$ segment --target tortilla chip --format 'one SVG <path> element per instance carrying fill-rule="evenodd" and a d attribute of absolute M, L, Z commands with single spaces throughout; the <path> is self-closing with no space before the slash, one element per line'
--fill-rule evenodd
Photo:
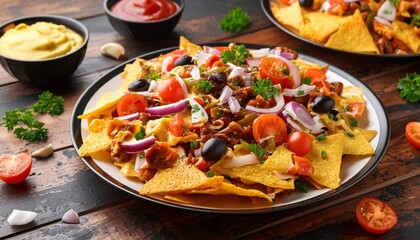
<path fill-rule="evenodd" d="M 107 136 L 105 131 L 97 133 L 91 133 L 87 136 L 82 145 L 79 149 L 78 152 L 80 157 L 86 157 L 96 152 L 109 150 L 111 145 L 111 139 Z"/>
<path fill-rule="evenodd" d="M 124 81 L 120 88 L 117 90 L 120 92 L 124 92 L 128 90 L 128 85 L 133 82 L 141 78 L 145 73 L 145 71 L 147 67 L 145 66 L 146 60 L 137 58 L 133 63 L 125 65 L 124 71 L 121 75 Z"/>
<path fill-rule="evenodd" d="M 193 205 L 198 204 L 204 201 L 208 201 L 209 200 L 208 195 L 190 194 L 173 194 L 169 195 L 165 195 L 164 198 L 169 200 L 172 201 L 184 204 L 188 204 Z"/>
<path fill-rule="evenodd" d="M 340 173 L 341 163 L 344 145 L 346 137 L 343 133 L 339 133 L 327 136 L 324 140 L 320 141 L 314 141 L 313 143 L 312 150 L 304 157 L 310 161 L 314 169 L 314 173 L 308 177 L 312 178 L 316 182 L 328 188 L 335 189 L 340 186 Z M 324 159 L 321 154 L 325 150 L 326 156 Z"/>
<path fill-rule="evenodd" d="M 95 107 L 86 111 L 81 115 L 78 116 L 79 119 L 85 119 L 91 117 L 97 117 L 104 112 L 109 112 L 110 108 L 114 108 L 110 110 L 112 110 L 116 109 L 116 105 L 119 100 L 124 94 L 125 93 L 119 92 L 108 92 L 103 94 L 96 104 Z"/>
<path fill-rule="evenodd" d="M 325 43 L 330 36 L 337 31 L 341 24 L 346 21 L 346 17 L 329 14 L 322 12 L 309 12 L 304 15 L 304 23 L 300 30 L 300 34 L 304 37 L 320 43 Z"/>
<path fill-rule="evenodd" d="M 158 170 L 154 177 L 150 180 L 141 188 L 140 193 L 142 195 L 148 195 L 155 194 L 164 195 L 181 193 L 189 190 L 198 189 L 215 188 L 223 182 L 224 178 L 221 176 L 216 176 L 212 178 L 208 178 L 203 172 L 199 170 L 196 166 L 188 164 L 184 162 L 179 162 L 171 168 L 163 169 Z"/>
<path fill-rule="evenodd" d="M 414 53 L 419 53 L 420 51 L 420 39 L 417 35 L 412 26 L 404 22 L 398 21 L 393 21 L 392 23 L 393 27 L 392 28 L 395 35 L 395 38 L 401 41 L 407 45 Z"/>
<path fill-rule="evenodd" d="M 157 139 L 159 141 L 167 141 L 169 134 L 168 128 L 170 123 L 172 122 L 172 118 L 162 118 L 154 120 L 149 120 L 146 125 L 145 132 L 146 130 L 146 136 L 154 135 Z"/>
<path fill-rule="evenodd" d="M 202 47 L 191 42 L 186 38 L 182 36 L 181 35 L 180 40 L 179 49 L 187 51 L 187 54 L 191 56 L 195 54 L 197 52 L 202 51 Z"/>
<path fill-rule="evenodd" d="M 128 162 L 114 162 L 114 166 L 115 165 L 121 168 L 120 170 L 122 174 L 126 177 L 132 177 L 137 178 L 139 177 L 139 173 L 134 169 L 135 167 L 135 161 L 130 161 Z"/>
<path fill-rule="evenodd" d="M 262 166 L 262 168 L 271 170 L 275 170 L 279 172 L 280 173 L 288 173 L 289 167 L 289 166 L 293 165 L 292 154 L 293 153 L 284 146 L 285 145 L 279 145 L 270 157 L 266 160 Z"/>
<path fill-rule="evenodd" d="M 232 178 L 240 178 L 243 182 L 248 183 L 259 183 L 273 188 L 290 189 L 294 189 L 294 179 L 283 180 L 270 170 L 263 168 L 261 164 L 246 165 L 240 167 L 226 168 L 222 165 L 226 164 L 229 159 L 227 158 L 223 158 L 209 168 L 214 172 L 221 175 L 226 175 Z"/>
<path fill-rule="evenodd" d="M 332 35 L 324 46 L 347 51 L 359 52 L 366 53 L 374 53 L 379 54 L 379 50 L 375 44 L 373 39 L 361 15 L 359 10 L 356 10 L 354 14 L 346 21 L 340 26 L 337 32 Z"/>
<path fill-rule="evenodd" d="M 343 154 L 356 155 L 369 155 L 374 154 L 374 150 L 367 139 L 365 137 L 362 132 L 355 128 L 353 131 L 353 135 L 351 136 L 346 135 L 346 140 L 344 145 Z"/>
<path fill-rule="evenodd" d="M 273 14 L 278 21 L 282 24 L 293 29 L 295 32 L 299 33 L 304 23 L 303 18 L 302 10 L 298 1 L 294 1 L 291 5 L 286 7 L 282 7 L 274 2 L 270 2 L 270 7 L 272 10 Z"/>
<path fill-rule="evenodd" d="M 371 130 L 359 128 L 357 128 L 363 135 L 366 139 L 369 142 L 375 138 L 378 132 L 375 130 Z"/>

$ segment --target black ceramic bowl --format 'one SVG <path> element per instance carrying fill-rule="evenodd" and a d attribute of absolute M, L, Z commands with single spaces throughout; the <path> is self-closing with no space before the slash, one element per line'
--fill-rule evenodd
<path fill-rule="evenodd" d="M 49 15 L 44 15 L 40 16 L 29 16 L 11 20 L 0 25 L 0 38 L 5 33 L 7 29 L 11 28 L 21 23 L 29 25 L 42 21 L 63 25 L 79 34 L 84 40 L 81 47 L 74 51 L 58 57 L 42 60 L 23 60 L 7 57 L 0 54 L 0 62 L 3 67 L 11 76 L 16 78 L 21 81 L 39 85 L 50 85 L 61 84 L 69 80 L 71 75 L 73 74 L 84 59 L 89 38 L 89 34 L 87 28 L 79 22 L 71 18 L 61 16 Z"/>
<path fill-rule="evenodd" d="M 112 13 L 110 9 L 118 0 L 104 0 L 104 8 L 109 21 L 113 28 L 120 34 L 125 37 L 128 37 L 136 41 L 141 40 L 149 40 L 158 38 L 167 35 L 172 32 L 172 31 L 178 23 L 180 19 L 184 9 L 184 0 L 173 0 L 180 8 L 172 15 L 166 18 L 160 20 L 150 21 L 132 21 L 121 18 Z"/>

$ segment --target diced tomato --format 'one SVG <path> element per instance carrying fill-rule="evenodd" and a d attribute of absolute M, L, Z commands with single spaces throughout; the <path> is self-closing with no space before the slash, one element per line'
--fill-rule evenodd
<path fill-rule="evenodd" d="M 161 99 L 165 102 L 170 102 L 172 103 L 177 102 L 185 98 L 186 97 L 184 91 L 183 87 L 181 85 L 177 80 L 172 78 L 172 79 L 165 80 L 158 83 L 157 90 Z"/>
<path fill-rule="evenodd" d="M 184 135 L 185 130 L 189 129 L 188 128 L 185 124 L 185 122 L 181 115 L 178 112 L 173 118 L 170 124 L 169 125 L 169 131 L 175 136 L 180 137 Z"/>
<path fill-rule="evenodd" d="M 200 157 L 200 158 L 195 164 L 197 168 L 201 171 L 206 171 L 208 170 L 210 166 L 204 159 L 205 158 Z"/>
<path fill-rule="evenodd" d="M 320 69 L 312 68 L 308 68 L 304 73 L 303 78 L 310 78 L 311 80 L 311 84 L 316 86 L 319 88 L 323 88 L 324 90 L 324 94 L 329 95 L 330 91 L 330 84 L 326 81 L 327 79 L 327 77 L 324 71 Z"/>
<path fill-rule="evenodd" d="M 254 120 L 252 127 L 253 136 L 256 142 L 260 144 L 270 138 L 274 138 L 276 147 L 282 144 L 286 141 L 287 135 L 287 128 L 285 123 L 278 115 L 274 114 L 263 114 Z"/>
<path fill-rule="evenodd" d="M 278 58 L 270 57 L 266 57 L 261 59 L 259 67 L 260 67 L 259 73 L 261 78 L 263 79 L 268 78 L 274 83 L 272 84 L 280 84 L 282 88 L 283 89 L 288 88 L 292 88 L 293 84 L 293 81 L 289 75 L 290 75 L 290 70 L 287 64 L 282 60 Z"/>
<path fill-rule="evenodd" d="M 293 0 L 278 0 L 276 1 L 286 6 L 288 6 L 295 1 Z"/>
<path fill-rule="evenodd" d="M 0 156 L 0 179 L 5 182 L 9 184 L 16 184 L 21 182 L 25 180 L 28 176 L 31 170 L 32 164 L 32 158 L 27 150 L 16 155 L 8 154 L 4 154 Z"/>
<path fill-rule="evenodd" d="M 359 102 L 361 103 L 353 103 L 349 105 L 349 110 L 345 113 L 348 113 L 346 114 L 353 118 L 359 118 L 363 115 L 365 104 L 364 102 Z"/>
<path fill-rule="evenodd" d="M 342 15 L 345 13 L 348 7 L 348 4 L 343 0 L 329 0 L 330 6 L 327 11 L 328 13 L 341 16 Z"/>
<path fill-rule="evenodd" d="M 125 95 L 118 101 L 117 106 L 117 110 L 118 116 L 123 116 L 131 114 L 138 112 L 144 112 L 148 105 L 147 102 L 143 96 L 139 94 L 129 94 Z"/>
<path fill-rule="evenodd" d="M 289 134 L 286 141 L 287 143 L 287 148 L 298 156 L 302 157 L 309 153 L 310 152 L 312 148 L 312 144 L 313 140 L 311 136 L 307 133 L 302 131 L 296 131 Z"/>
<path fill-rule="evenodd" d="M 405 131 L 405 135 L 408 142 L 413 146 L 418 149 L 420 149 L 420 122 L 409 122 L 406 126 Z"/>
<path fill-rule="evenodd" d="M 395 211 L 392 207 L 378 199 L 369 197 L 363 199 L 357 204 L 356 209 L 356 216 L 357 220 L 361 227 L 367 231 L 372 233 L 381 234 L 386 232 L 396 225 L 397 221 L 397 215 Z"/>
<path fill-rule="evenodd" d="M 214 54 L 211 55 L 211 56 L 206 59 L 206 65 L 210 67 L 211 68 L 214 64 L 216 62 L 220 60 L 220 57 L 218 55 Z"/>
<path fill-rule="evenodd" d="M 173 55 L 165 57 L 163 61 L 162 62 L 162 72 L 168 72 L 172 70 L 174 66 L 175 61 L 179 58 L 180 58 L 180 55 Z"/>
<path fill-rule="evenodd" d="M 290 174 L 295 174 L 303 176 L 309 176 L 313 174 L 314 170 L 314 169 L 311 163 L 305 158 L 300 157 L 296 155 L 293 155 L 293 159 L 294 165 L 289 171 Z"/>

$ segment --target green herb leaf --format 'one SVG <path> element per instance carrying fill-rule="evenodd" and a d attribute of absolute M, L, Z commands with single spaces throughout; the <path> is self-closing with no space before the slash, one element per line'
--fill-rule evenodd
<path fill-rule="evenodd" d="M 251 85 L 251 87 L 253 91 L 256 95 L 260 95 L 267 101 L 274 96 L 279 93 L 279 89 L 275 87 L 274 86 L 271 80 L 267 78 L 268 79 L 257 79 L 257 81 Z"/>
<path fill-rule="evenodd" d="M 211 170 L 210 169 L 207 173 L 207 176 L 210 178 L 214 177 L 215 175 L 213 171 Z"/>
<path fill-rule="evenodd" d="M 151 80 L 158 80 L 160 77 L 160 73 L 157 71 L 153 69 L 145 75 L 145 78 Z"/>
<path fill-rule="evenodd" d="M 45 91 L 38 96 L 38 102 L 37 102 L 30 108 L 32 109 L 36 112 L 43 114 L 58 115 L 62 114 L 64 111 L 64 101 L 62 97 L 53 95 L 50 91 Z"/>
<path fill-rule="evenodd" d="M 411 17 L 410 25 L 415 26 L 419 26 L 420 28 L 420 13 L 415 13 L 417 14 L 412 14 Z"/>
<path fill-rule="evenodd" d="M 397 89 L 401 90 L 400 91 L 400 96 L 404 98 L 409 102 L 416 103 L 414 102 L 420 101 L 420 75 L 416 73 L 411 73 L 413 74 L 407 74 L 405 78 L 400 79 L 397 85 Z"/>
<path fill-rule="evenodd" d="M 213 87 L 212 83 L 208 80 L 204 79 L 201 79 L 197 84 L 196 86 L 197 90 L 201 91 L 202 92 L 209 93 Z"/>
<path fill-rule="evenodd" d="M 327 152 L 324 150 L 322 150 L 321 153 L 321 157 L 324 159 L 328 158 L 327 157 Z"/>
<path fill-rule="evenodd" d="M 390 1 L 393 5 L 397 7 L 399 5 L 400 1 L 401 0 L 390 0 Z"/>
<path fill-rule="evenodd" d="M 355 127 L 357 127 L 358 123 L 358 120 L 354 118 L 350 118 L 350 126 Z"/>
<path fill-rule="evenodd" d="M 348 132 L 347 131 L 346 135 L 351 138 L 354 138 L 354 135 L 352 133 Z"/>
<path fill-rule="evenodd" d="M 229 62 L 239 66 L 242 66 L 245 62 L 247 57 L 250 56 L 250 52 L 249 51 L 245 46 L 245 45 L 240 44 L 242 45 L 236 45 L 232 46 L 230 50 L 226 50 L 221 53 L 221 59 L 224 63 L 228 63 Z"/>
<path fill-rule="evenodd" d="M 325 140 L 326 138 L 326 134 L 321 134 L 317 136 L 316 139 L 316 140 L 321 141 Z"/>
<path fill-rule="evenodd" d="M 197 149 L 199 146 L 199 142 L 195 140 L 192 140 L 190 143 L 190 148 L 195 149 Z"/>
<path fill-rule="evenodd" d="M 249 144 L 248 146 L 248 150 L 252 152 L 257 155 L 258 158 L 260 158 L 267 154 L 268 152 L 263 148 L 259 145 L 257 144 Z"/>
<path fill-rule="evenodd" d="M 0 124 L 5 125 L 8 130 L 13 132 L 18 138 L 31 142 L 36 141 L 41 141 L 47 139 L 48 135 L 48 129 L 44 128 L 44 123 L 37 120 L 36 121 L 36 117 L 31 110 L 19 109 L 15 109 L 6 112 L 2 122 Z"/>
<path fill-rule="evenodd" d="M 245 11 L 240 7 L 236 7 L 228 12 L 227 15 L 224 16 L 219 23 L 220 28 L 225 31 L 228 32 L 233 33 L 237 33 L 241 31 L 247 27 L 251 22 L 251 19 L 247 12 Z"/>
<path fill-rule="evenodd" d="M 295 188 L 301 191 L 306 193 L 308 192 L 308 188 L 309 186 L 307 182 L 300 179 L 298 179 L 294 181 Z"/>
<path fill-rule="evenodd" d="M 146 135 L 145 128 L 141 127 L 140 126 L 140 131 L 135 134 L 134 136 L 136 140 L 138 140 L 143 139 Z"/>
<path fill-rule="evenodd" d="M 303 84 L 309 85 L 311 82 L 311 78 L 309 77 L 304 77 L 303 80 Z"/>

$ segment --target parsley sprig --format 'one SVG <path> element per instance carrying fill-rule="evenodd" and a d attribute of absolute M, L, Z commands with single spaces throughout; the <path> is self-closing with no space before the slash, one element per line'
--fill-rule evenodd
<path fill-rule="evenodd" d="M 275 87 L 270 79 L 257 79 L 257 81 L 252 84 L 251 87 L 253 91 L 256 95 L 260 95 L 266 100 L 268 100 L 274 96 L 279 93 L 279 89 Z"/>
<path fill-rule="evenodd" d="M 236 7 L 227 13 L 221 20 L 219 24 L 220 28 L 225 31 L 228 32 L 233 33 L 237 33 L 241 31 L 247 27 L 251 22 L 251 19 L 247 12 L 246 12 L 240 7 Z"/>
<path fill-rule="evenodd" d="M 18 108 L 11 110 L 7 111 L 3 117 L 0 125 L 4 125 L 8 131 L 11 131 L 19 138 L 30 142 L 46 140 L 48 137 L 48 129 L 44 128 L 45 123 L 38 121 L 35 113 L 55 115 L 59 115 L 63 113 L 64 109 L 64 101 L 62 97 L 55 96 L 50 91 L 45 91 L 38 96 L 38 101 L 27 109 Z"/>
<path fill-rule="evenodd" d="M 202 92 L 209 93 L 213 87 L 212 83 L 208 80 L 204 79 L 201 79 L 197 84 L 196 88 L 200 91 Z"/>
<path fill-rule="evenodd" d="M 411 18 L 410 25 L 415 26 L 419 26 L 420 28 L 420 13 L 415 14 L 411 15 Z"/>
<path fill-rule="evenodd" d="M 236 65 L 242 66 L 245 62 L 247 57 L 250 56 L 250 53 L 246 46 L 242 44 L 238 45 L 236 45 L 232 46 L 230 50 L 226 50 L 221 53 L 221 59 L 224 63 L 228 63 L 228 62 L 232 63 Z"/>
<path fill-rule="evenodd" d="M 157 71 L 152 69 L 152 70 L 145 75 L 145 78 L 151 80 L 158 80 L 160 77 L 160 73 Z"/>
<path fill-rule="evenodd" d="M 404 98 L 409 102 L 416 103 L 414 102 L 420 101 L 420 74 L 414 73 L 410 74 L 407 74 L 405 78 L 400 79 L 397 85 L 397 89 L 400 90 L 400 96 Z"/>

